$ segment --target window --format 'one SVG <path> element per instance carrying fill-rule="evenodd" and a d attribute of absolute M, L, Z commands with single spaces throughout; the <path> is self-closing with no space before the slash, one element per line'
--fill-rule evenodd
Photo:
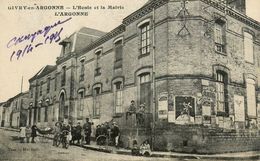
<path fill-rule="evenodd" d="M 247 97 L 247 106 L 248 116 L 252 116 L 255 117 L 256 115 L 256 100 L 255 81 L 252 79 L 246 79 L 246 83 Z"/>
<path fill-rule="evenodd" d="M 227 95 L 228 97 L 227 88 L 227 74 L 225 72 L 221 71 L 217 71 L 216 76 L 217 81 L 216 84 L 217 103 L 217 110 L 218 114 L 222 115 L 223 114 L 228 113 L 228 100 L 226 99 L 228 99 Z"/>
<path fill-rule="evenodd" d="M 246 32 L 244 32 L 244 53 L 245 59 L 247 62 L 254 63 L 254 56 L 253 41 L 253 37 L 250 33 Z"/>
<path fill-rule="evenodd" d="M 100 50 L 95 53 L 96 57 L 96 65 L 95 72 L 95 76 L 97 76 L 101 75 L 100 59 L 101 57 L 101 50 Z"/>
<path fill-rule="evenodd" d="M 116 82 L 114 85 L 114 98 L 115 102 L 114 100 L 115 104 L 114 102 L 115 108 L 115 113 L 118 114 L 116 113 L 121 113 L 123 112 L 122 103 L 122 91 L 123 93 L 122 88 L 122 82 Z"/>
<path fill-rule="evenodd" d="M 42 91 L 43 81 L 41 81 L 40 86 L 40 90 L 39 95 L 42 96 Z"/>
<path fill-rule="evenodd" d="M 96 87 L 96 89 L 95 87 L 93 91 L 94 95 L 94 108 L 93 113 L 94 111 L 94 116 L 100 116 L 100 108 L 101 104 L 100 106 L 100 101 L 101 87 Z"/>
<path fill-rule="evenodd" d="M 64 86 L 66 83 L 66 66 L 63 66 L 62 69 L 61 82 L 61 86 Z"/>
<path fill-rule="evenodd" d="M 55 79 L 54 82 L 55 80 L 54 85 L 54 89 L 56 92 L 57 88 L 57 75 L 55 75 Z"/>
<path fill-rule="evenodd" d="M 115 42 L 115 50 L 114 48 L 115 52 L 115 62 L 114 67 L 115 69 L 123 67 L 122 66 L 122 55 L 123 49 L 122 40 L 119 40 Z"/>
<path fill-rule="evenodd" d="M 39 106 L 38 111 L 38 122 L 41 122 L 41 108 Z"/>
<path fill-rule="evenodd" d="M 34 90 L 33 92 L 33 87 L 31 86 L 29 87 L 30 93 L 30 98 L 33 98 L 33 94 Z"/>
<path fill-rule="evenodd" d="M 49 100 L 46 100 L 46 105 L 44 115 L 44 122 L 48 122 L 48 112 Z"/>
<path fill-rule="evenodd" d="M 23 99 L 21 99 L 20 104 L 20 109 L 23 109 Z"/>
<path fill-rule="evenodd" d="M 85 66 L 84 68 L 85 61 L 83 58 L 80 62 L 81 66 L 80 64 L 80 76 L 79 81 L 83 81 L 84 80 L 84 76 Z"/>
<path fill-rule="evenodd" d="M 215 28 L 214 33 L 215 39 L 214 37 L 215 43 L 215 50 L 218 52 L 224 53 L 226 52 L 225 49 L 225 22 L 221 20 L 217 20 L 215 23 Z"/>
<path fill-rule="evenodd" d="M 58 111 L 56 110 L 58 110 L 56 106 L 54 105 L 56 102 L 56 97 L 54 97 L 53 100 L 52 113 L 52 119 L 53 121 L 57 121 L 58 119 Z"/>
<path fill-rule="evenodd" d="M 149 111 L 152 96 L 151 85 L 151 80 L 150 75 L 149 73 L 145 73 L 145 74 L 140 75 L 140 104 L 145 104 L 146 111 Z"/>
<path fill-rule="evenodd" d="M 48 77 L 47 80 L 47 93 L 51 92 L 50 91 L 50 77 Z"/>
<path fill-rule="evenodd" d="M 149 35 L 150 27 L 149 22 L 146 23 L 140 26 L 141 34 L 141 55 L 144 54 L 148 54 L 150 51 L 150 33 Z"/>
<path fill-rule="evenodd" d="M 83 119 L 83 115 L 84 103 L 84 90 L 80 91 L 78 94 L 79 104 L 77 112 L 77 118 L 79 119 Z"/>
<path fill-rule="evenodd" d="M 19 109 L 18 108 L 18 101 L 16 101 L 15 104 L 15 110 Z"/>

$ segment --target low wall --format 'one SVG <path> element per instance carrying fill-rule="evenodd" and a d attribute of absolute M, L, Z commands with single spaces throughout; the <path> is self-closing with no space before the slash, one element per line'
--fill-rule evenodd
<path fill-rule="evenodd" d="M 155 130 L 154 146 L 154 150 L 161 151 L 170 151 L 192 153 L 211 154 L 218 153 L 239 152 L 243 151 L 247 151 L 260 150 L 260 132 L 255 130 L 247 130 L 237 131 L 233 130 L 225 131 L 219 128 L 209 128 L 204 126 L 194 125 L 181 125 L 167 124 L 169 125 L 158 126 Z"/>

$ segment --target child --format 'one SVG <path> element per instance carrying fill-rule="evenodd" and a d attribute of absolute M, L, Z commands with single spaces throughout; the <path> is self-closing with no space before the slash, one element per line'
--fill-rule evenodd
<path fill-rule="evenodd" d="M 20 128 L 20 142 L 23 143 L 24 143 L 24 140 L 26 136 L 26 127 L 22 126 Z"/>
<path fill-rule="evenodd" d="M 136 140 L 133 141 L 132 155 L 136 156 L 140 155 L 138 145 Z"/>
<path fill-rule="evenodd" d="M 31 131 L 30 126 L 27 126 L 25 130 L 26 134 L 26 142 L 29 143 L 29 140 L 31 135 Z"/>
<path fill-rule="evenodd" d="M 140 153 L 144 156 L 150 156 L 151 155 L 151 151 L 150 146 L 148 142 L 148 140 L 146 140 L 140 147 Z"/>

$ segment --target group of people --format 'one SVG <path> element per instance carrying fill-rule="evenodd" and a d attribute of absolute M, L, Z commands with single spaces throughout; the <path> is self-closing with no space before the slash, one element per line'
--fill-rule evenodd
<path fill-rule="evenodd" d="M 32 138 L 31 141 L 31 143 L 35 143 L 35 138 L 37 135 L 37 131 L 38 129 L 36 125 L 31 126 L 33 127 L 28 126 L 24 127 L 26 126 L 21 126 L 20 129 L 20 142 L 23 143 L 26 141 L 26 143 L 29 143 L 30 142 L 30 138 Z"/>
<path fill-rule="evenodd" d="M 70 142 L 70 144 L 74 144 L 76 140 L 77 142 L 77 144 L 83 144 L 84 140 L 89 146 L 90 142 L 90 139 L 92 131 L 91 127 L 93 123 L 89 122 L 89 118 L 86 118 L 86 123 L 82 124 L 84 125 L 82 127 L 80 122 L 78 122 L 76 126 L 72 125 L 72 122 L 70 122 L 67 124 L 63 122 L 62 123 L 58 122 L 56 123 L 54 128 L 53 130 L 54 136 L 54 140 L 53 145 L 57 145 L 56 144 L 57 139 L 61 133 L 65 130 L 68 131 L 67 137 Z"/>
<path fill-rule="evenodd" d="M 137 123 L 138 124 L 143 124 L 145 120 L 145 114 L 146 110 L 145 107 L 145 103 L 139 105 L 141 106 L 137 109 L 135 103 L 135 102 L 136 101 L 132 100 L 127 112 L 126 113 L 126 118 L 127 120 L 129 115 L 130 116 L 134 114 L 136 115 Z"/>
<path fill-rule="evenodd" d="M 118 147 L 119 141 L 120 131 L 118 126 L 116 122 L 113 122 L 111 126 L 110 126 L 108 122 L 106 122 L 99 125 L 97 125 L 96 128 L 96 136 L 95 134 L 96 140 L 98 145 L 102 145 L 106 143 L 108 140 L 108 144 L 112 145 L 116 145 L 114 146 Z"/>
<path fill-rule="evenodd" d="M 139 148 L 136 140 L 133 141 L 132 155 L 137 155 L 150 156 L 151 154 L 151 148 L 148 140 L 145 140 L 140 146 Z"/>

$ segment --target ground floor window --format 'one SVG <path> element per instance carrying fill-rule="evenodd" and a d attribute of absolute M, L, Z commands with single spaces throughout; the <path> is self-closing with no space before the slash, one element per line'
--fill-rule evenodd
<path fill-rule="evenodd" d="M 101 92 L 101 88 L 99 85 L 97 88 L 96 86 L 93 90 L 93 96 L 94 94 L 93 100 L 94 98 L 93 106 L 94 104 L 93 109 L 93 115 L 96 116 L 100 116 L 100 110 L 101 104 L 100 102 L 101 96 L 100 97 Z"/>
<path fill-rule="evenodd" d="M 122 87 L 122 82 L 116 82 L 114 85 L 114 98 L 115 102 L 114 100 L 115 104 L 114 102 L 115 106 L 115 111 L 116 115 L 118 113 L 122 113 L 123 111 L 122 105 L 122 101 L 123 97 L 122 99 L 123 94 Z"/>
<path fill-rule="evenodd" d="M 152 98 L 151 81 L 150 74 L 148 73 L 144 73 L 146 74 L 141 74 L 140 77 L 140 105 L 145 105 L 145 108 L 147 112 L 150 112 L 151 98 Z"/>
<path fill-rule="evenodd" d="M 38 111 L 38 122 L 41 122 L 41 108 L 39 106 Z"/>
<path fill-rule="evenodd" d="M 252 79 L 246 79 L 246 83 L 247 99 L 247 107 L 248 115 L 251 116 L 255 117 L 256 115 L 256 96 L 255 85 L 255 81 Z"/>

